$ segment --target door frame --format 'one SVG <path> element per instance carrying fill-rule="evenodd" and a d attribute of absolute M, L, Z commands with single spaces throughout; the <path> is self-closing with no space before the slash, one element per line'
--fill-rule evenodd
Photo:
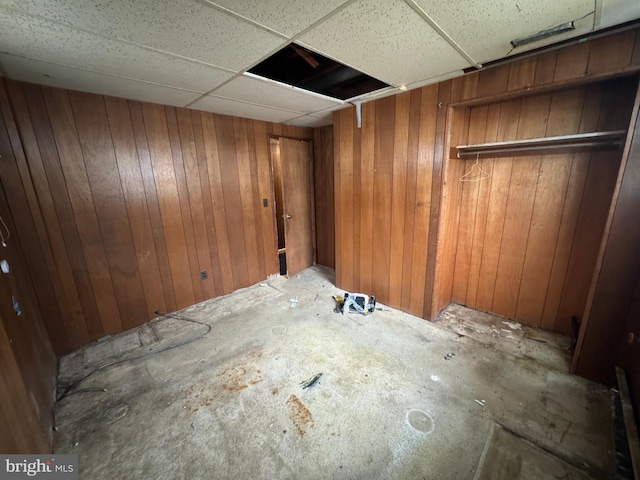
<path fill-rule="evenodd" d="M 279 271 L 277 215 L 275 205 L 275 185 L 274 162 L 272 156 L 270 145 L 272 140 L 279 140 L 283 138 L 298 141 L 304 141 L 309 143 L 310 153 L 310 173 L 309 175 L 311 224 L 312 258 L 313 265 L 317 264 L 317 257 L 316 253 L 317 249 L 316 228 L 315 195 L 314 148 L 314 141 L 313 137 L 299 137 L 288 135 L 283 135 L 272 133 L 268 133 L 266 141 L 267 141 L 269 157 L 269 165 L 271 177 L 270 188 L 271 192 L 272 212 L 272 219 L 275 249 L 273 253 L 278 273 Z"/>

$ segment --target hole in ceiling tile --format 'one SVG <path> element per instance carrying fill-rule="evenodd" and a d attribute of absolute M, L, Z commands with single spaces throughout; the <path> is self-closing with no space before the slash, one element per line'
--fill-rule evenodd
<path fill-rule="evenodd" d="M 352 68 L 295 44 L 290 44 L 248 71 L 251 73 L 306 90 L 342 100 L 351 98 L 390 86 L 389 85 Z"/>

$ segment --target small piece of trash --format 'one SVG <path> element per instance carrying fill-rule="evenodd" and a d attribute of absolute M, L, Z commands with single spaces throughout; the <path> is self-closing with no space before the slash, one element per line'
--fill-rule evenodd
<path fill-rule="evenodd" d="M 197 431 L 197 424 L 195 421 L 191 424 L 192 429 L 191 438 L 192 436 L 193 438 Z"/>
<path fill-rule="evenodd" d="M 294 298 L 290 298 L 289 300 L 291 303 L 291 308 L 295 308 L 297 306 L 298 302 L 298 298 L 297 296 Z"/>
<path fill-rule="evenodd" d="M 259 286 L 262 287 L 268 287 L 269 285 L 265 283 L 259 283 Z"/>
<path fill-rule="evenodd" d="M 436 382 L 440 381 L 440 377 L 436 375 L 433 375 L 430 377 L 432 381 Z"/>
<path fill-rule="evenodd" d="M 445 360 L 448 360 L 452 359 L 455 355 L 455 353 L 447 353 L 444 357 Z"/>
<path fill-rule="evenodd" d="M 511 339 L 515 339 L 515 337 L 511 334 L 511 330 L 501 329 L 499 330 L 502 332 L 503 338 Z"/>
<path fill-rule="evenodd" d="M 521 330 L 522 326 L 522 325 L 516 322 L 512 322 L 504 321 L 502 322 L 507 325 L 510 329 L 515 330 Z"/>
<path fill-rule="evenodd" d="M 322 373 L 318 373 L 312 377 L 300 383 L 303 389 L 309 388 L 315 384 L 323 374 Z"/>
<path fill-rule="evenodd" d="M 485 400 L 482 400 L 474 399 L 475 402 L 481 406 L 485 407 Z"/>

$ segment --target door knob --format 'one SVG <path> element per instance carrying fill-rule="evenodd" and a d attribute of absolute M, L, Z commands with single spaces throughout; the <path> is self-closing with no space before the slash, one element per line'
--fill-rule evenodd
<path fill-rule="evenodd" d="M 290 219 L 292 218 L 292 215 L 290 214 L 289 214 L 282 215 L 285 217 L 283 218 Z"/>

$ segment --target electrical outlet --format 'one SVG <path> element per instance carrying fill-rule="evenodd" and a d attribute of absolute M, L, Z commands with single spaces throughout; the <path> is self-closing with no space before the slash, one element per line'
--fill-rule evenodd
<path fill-rule="evenodd" d="M 200 274 L 201 280 L 205 280 L 208 279 L 208 274 L 206 270 L 204 270 L 200 272 Z"/>

